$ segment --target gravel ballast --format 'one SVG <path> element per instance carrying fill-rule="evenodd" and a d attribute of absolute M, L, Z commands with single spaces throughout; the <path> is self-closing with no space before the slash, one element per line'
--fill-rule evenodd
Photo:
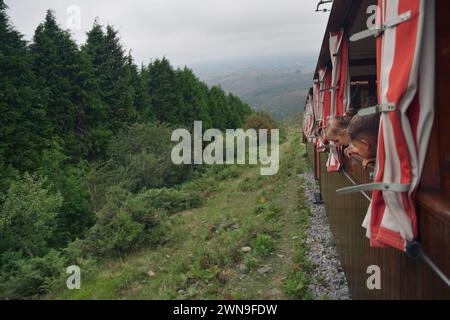
<path fill-rule="evenodd" d="M 298 176 L 304 181 L 305 198 L 310 202 L 308 203 L 311 213 L 309 227 L 306 233 L 307 257 L 312 263 L 312 280 L 309 288 L 313 294 L 314 299 L 350 300 L 351 296 L 345 274 L 341 265 L 340 259 L 333 242 L 333 237 L 326 214 L 325 206 L 322 204 L 314 204 L 313 196 L 315 192 L 320 192 L 316 181 L 312 173 L 305 173 Z"/>

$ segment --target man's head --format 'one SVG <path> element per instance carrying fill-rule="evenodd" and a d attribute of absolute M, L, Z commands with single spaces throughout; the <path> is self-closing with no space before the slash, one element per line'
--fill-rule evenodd
<path fill-rule="evenodd" d="M 378 134 L 379 130 L 380 120 L 379 113 L 374 115 L 366 116 L 361 116 L 357 115 L 353 118 L 348 127 L 347 132 L 353 146 L 357 149 L 358 153 L 362 158 L 369 159 L 376 157 L 377 150 Z"/>

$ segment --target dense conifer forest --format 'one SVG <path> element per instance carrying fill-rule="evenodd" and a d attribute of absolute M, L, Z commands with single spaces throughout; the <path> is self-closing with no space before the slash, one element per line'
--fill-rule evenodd
<path fill-rule="evenodd" d="M 115 28 L 95 21 L 87 36 L 86 44 L 77 45 L 70 33 L 57 24 L 54 12 L 48 11 L 43 21 L 36 29 L 33 39 L 27 43 L 8 18 L 6 3 L 0 1 L 0 298 L 34 298 L 46 293 L 61 279 L 67 265 L 76 264 L 86 269 L 104 257 L 121 256 L 137 249 L 164 243 L 168 233 L 165 221 L 171 213 L 200 206 L 203 200 L 204 190 L 196 184 L 208 169 L 198 166 L 174 166 L 170 159 L 170 135 L 174 128 L 190 128 L 196 120 L 202 120 L 204 129 L 213 128 L 223 129 L 244 127 L 246 120 L 254 111 L 234 95 L 225 93 L 219 86 L 208 88 L 189 68 L 175 69 L 166 58 L 150 60 L 149 64 L 137 65 L 130 53 L 126 51 Z M 226 171 L 207 174 L 227 175 Z"/>

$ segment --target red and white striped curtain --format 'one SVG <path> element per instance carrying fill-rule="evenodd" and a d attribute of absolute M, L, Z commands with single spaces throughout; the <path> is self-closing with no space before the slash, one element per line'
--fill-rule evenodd
<path fill-rule="evenodd" d="M 417 238 L 417 222 L 415 204 L 415 197 L 421 177 L 434 117 L 435 47 L 435 0 L 379 0 L 378 25 L 384 26 L 378 39 L 377 49 L 378 67 L 379 102 L 381 106 L 392 105 L 396 108 L 391 112 L 382 112 L 381 118 L 376 171 L 374 183 L 382 186 L 373 192 L 372 202 L 363 225 L 366 229 L 372 246 L 381 247 L 390 246 L 404 251 L 408 242 Z"/>
<path fill-rule="evenodd" d="M 342 115 L 350 108 L 351 88 L 349 67 L 348 44 L 348 40 L 342 28 L 339 32 L 331 32 L 329 43 L 332 66 L 331 103 L 331 109 L 330 114 L 331 116 Z"/>
<path fill-rule="evenodd" d="M 323 78 L 323 83 L 321 91 L 322 95 L 323 106 L 322 117 L 322 126 L 325 127 L 328 123 L 329 118 L 331 113 L 331 91 L 328 89 L 331 87 L 332 83 L 332 71 L 328 68 L 327 68 L 324 73 Z"/>
<path fill-rule="evenodd" d="M 330 100 L 329 111 L 327 114 L 325 122 L 327 122 L 329 117 L 334 116 L 343 115 L 350 107 L 351 94 L 348 49 L 348 40 L 344 33 L 342 28 L 339 32 L 331 32 L 329 40 L 330 55 L 332 64 L 332 71 L 330 77 L 330 83 L 329 88 Z M 329 158 L 327 162 L 327 167 L 329 172 L 339 171 L 341 167 L 340 147 L 335 145 L 331 141 Z"/>
<path fill-rule="evenodd" d="M 329 148 L 329 155 L 326 166 L 327 166 L 327 171 L 330 172 L 338 172 L 341 168 L 342 164 L 342 160 L 339 154 L 340 151 L 338 146 L 330 141 Z"/>
<path fill-rule="evenodd" d="M 313 96 L 309 95 L 306 102 L 303 120 L 303 132 L 304 136 L 308 139 L 309 142 L 311 142 L 313 137 L 313 133 L 315 120 L 313 106 L 314 101 L 313 100 Z"/>
<path fill-rule="evenodd" d="M 321 138 L 318 134 L 320 130 L 323 126 L 323 116 L 324 100 L 323 89 L 325 85 L 325 79 L 326 69 L 319 69 L 318 73 L 318 77 L 315 81 L 313 89 L 314 104 L 315 123 L 314 127 L 315 137 L 314 142 L 320 150 L 323 146 L 323 142 Z"/>
<path fill-rule="evenodd" d="M 320 87 L 321 114 L 320 129 L 320 133 L 317 146 L 319 152 L 325 152 L 327 148 L 328 143 L 327 139 L 325 135 L 325 128 L 328 122 L 330 111 L 330 93 L 329 89 L 331 84 L 331 70 L 328 68 L 324 68 L 326 69 L 321 70 L 320 75 L 321 80 Z"/>
<path fill-rule="evenodd" d="M 314 130 L 316 130 L 316 127 L 319 123 L 321 115 L 322 105 L 320 90 L 321 85 L 320 84 L 320 71 L 319 74 L 319 79 L 315 80 L 313 88 L 313 104 L 315 120 L 313 127 L 313 131 L 315 134 Z M 315 145 L 316 144 L 318 143 L 318 138 L 314 135 L 313 141 Z"/>
<path fill-rule="evenodd" d="M 318 73 L 319 78 L 315 86 L 316 91 L 315 92 L 316 95 L 315 100 L 315 108 L 316 120 L 322 127 L 323 123 L 323 113 L 324 95 L 323 90 L 325 87 L 325 81 L 326 69 L 320 69 Z"/>

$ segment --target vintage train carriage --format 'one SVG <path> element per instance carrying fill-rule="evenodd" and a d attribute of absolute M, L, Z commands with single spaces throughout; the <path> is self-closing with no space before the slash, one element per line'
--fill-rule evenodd
<path fill-rule="evenodd" d="M 304 118 L 310 121 L 303 128 L 309 161 L 313 164 L 336 243 L 350 287 L 353 299 L 450 299 L 450 126 L 445 122 L 450 120 L 450 92 L 448 88 L 450 81 L 450 20 L 446 17 L 450 10 L 450 2 L 442 0 L 336 0 L 333 3 L 314 78 L 314 86 L 311 90 L 306 104 Z M 404 74 L 405 70 L 389 74 L 391 82 L 387 85 L 383 77 L 387 72 L 386 68 L 394 68 L 396 63 L 405 69 L 407 58 L 392 62 L 388 66 L 386 49 L 380 49 L 380 38 L 393 37 L 395 27 L 398 33 L 397 41 L 389 48 L 392 56 L 408 57 L 415 47 L 408 45 L 408 40 L 414 38 L 405 34 L 423 31 L 422 40 L 417 35 L 416 42 L 422 41 L 422 51 L 427 58 L 417 69 L 417 83 L 407 84 L 417 92 L 416 99 L 424 99 L 428 91 L 432 90 L 434 123 L 430 118 L 424 125 L 430 124 L 431 133 L 425 132 L 417 148 L 425 156 L 419 183 L 411 194 L 414 201 L 416 232 L 413 240 L 402 250 L 402 244 L 393 240 L 391 245 L 380 248 L 372 238 L 370 242 L 362 225 L 374 196 L 384 198 L 385 191 L 369 191 L 356 188 L 358 192 L 339 195 L 335 190 L 371 183 L 379 176 L 380 162 L 376 167 L 362 168 L 360 158 L 337 157 L 338 168 L 330 168 L 331 149 L 323 145 L 320 131 L 330 115 L 340 114 L 350 107 L 362 110 L 377 105 L 375 111 L 388 114 L 388 105 L 383 105 L 384 98 Z M 401 24 L 411 18 L 411 13 L 400 8 L 415 3 L 420 7 L 428 6 L 428 13 L 423 19 L 417 30 L 401 29 Z M 369 266 L 379 266 L 381 271 L 381 289 L 369 289 L 367 283 Z M 391 21 L 386 18 L 394 6 L 398 11 Z M 401 93 L 397 108 L 404 102 L 407 91 Z M 398 158 L 383 159 L 385 166 Z M 415 119 L 411 115 L 417 108 L 407 113 L 410 119 Z M 430 76 L 434 77 L 424 84 L 423 80 Z M 390 143 L 387 137 L 383 137 L 383 143 Z M 416 100 L 407 102 L 412 105 Z M 315 129 L 309 126 L 314 123 Z"/>

